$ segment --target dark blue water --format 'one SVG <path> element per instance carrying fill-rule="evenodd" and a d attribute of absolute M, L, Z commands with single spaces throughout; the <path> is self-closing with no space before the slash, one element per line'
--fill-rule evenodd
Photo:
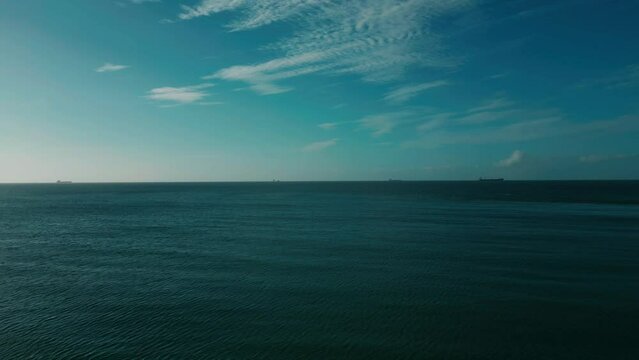
<path fill-rule="evenodd" d="M 34 358 L 53 359 L 80 358 L 298 359 L 302 358 L 529 359 L 639 359 L 639 182 L 380 182 L 372 183 L 120 184 L 0 185 L 0 359 Z"/>

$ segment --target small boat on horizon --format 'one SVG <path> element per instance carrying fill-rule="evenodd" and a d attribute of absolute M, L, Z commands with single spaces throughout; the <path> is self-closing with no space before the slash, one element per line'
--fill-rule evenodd
<path fill-rule="evenodd" d="M 486 178 L 480 177 L 479 180 L 481 182 L 499 182 L 504 181 L 504 178 Z"/>
<path fill-rule="evenodd" d="M 73 182 L 71 181 L 58 180 L 57 179 L 56 184 L 70 184 Z"/>

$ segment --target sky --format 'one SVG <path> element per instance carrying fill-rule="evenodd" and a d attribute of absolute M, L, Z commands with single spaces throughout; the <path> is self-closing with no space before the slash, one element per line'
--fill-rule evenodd
<path fill-rule="evenodd" d="M 173 181 L 368 180 L 470 180 L 485 176 L 511 179 L 639 179 L 639 1 L 447 0 L 0 0 L 0 182 L 48 182 L 60 179 L 81 182 Z"/>

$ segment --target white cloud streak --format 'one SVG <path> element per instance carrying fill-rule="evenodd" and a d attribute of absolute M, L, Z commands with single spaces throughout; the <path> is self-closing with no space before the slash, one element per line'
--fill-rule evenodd
<path fill-rule="evenodd" d="M 305 152 L 314 152 L 321 151 L 334 146 L 338 143 L 338 139 L 334 138 L 336 139 L 332 139 L 324 141 L 314 142 L 307 145 L 301 149 Z"/>
<path fill-rule="evenodd" d="M 635 87 L 639 86 L 639 64 L 631 64 L 620 70 L 614 72 L 610 75 L 602 78 L 587 79 L 578 84 L 578 87 L 602 87 L 608 89 L 614 89 Z"/>
<path fill-rule="evenodd" d="M 459 63 L 445 54 L 440 43 L 440 37 L 432 31 L 432 23 L 441 17 L 454 14 L 475 1 L 469 0 L 309 0 L 201 0 L 197 5 L 183 8 L 180 19 L 187 20 L 233 10 L 241 14 L 238 19 L 227 25 L 231 31 L 242 31 L 259 28 L 272 23 L 286 21 L 294 27 L 294 33 L 271 45 L 269 49 L 281 52 L 282 56 L 259 64 L 232 66 L 214 73 L 207 77 L 248 83 L 252 90 L 264 95 L 276 94 L 289 91 L 289 87 L 278 85 L 283 80 L 310 74 L 355 74 L 367 81 L 385 81 L 398 79 L 411 66 L 432 67 L 453 66 Z"/>
<path fill-rule="evenodd" d="M 454 113 L 441 113 L 434 115 L 428 116 L 426 121 L 417 126 L 417 130 L 421 132 L 425 132 L 434 130 L 443 126 L 449 121 L 451 117 L 455 115 Z"/>
<path fill-rule="evenodd" d="M 310 66 L 323 56 L 318 53 L 307 53 L 291 57 L 272 60 L 258 65 L 250 66 L 234 66 L 223 69 L 214 74 L 204 77 L 204 79 L 221 79 L 235 81 L 242 81 L 249 84 L 249 88 L 258 93 L 264 95 L 269 95 L 283 93 L 291 90 L 291 88 L 284 87 L 276 84 L 276 81 L 287 78 L 311 73 L 320 70 L 321 65 Z"/>
<path fill-rule="evenodd" d="M 492 124 L 486 127 L 469 127 L 453 131 L 445 129 L 438 129 L 422 135 L 419 139 L 405 142 L 403 147 L 431 148 L 445 145 L 462 144 L 511 143 L 585 133 L 597 133 L 601 136 L 605 133 L 639 131 L 639 118 L 635 116 L 624 116 L 613 119 L 594 121 L 584 123 L 569 121 L 558 115 L 545 117 L 535 117 L 533 112 L 530 118 L 522 118 L 519 122 L 503 124 Z"/>
<path fill-rule="evenodd" d="M 338 124 L 339 123 L 329 122 L 327 123 L 323 123 L 318 125 L 319 128 L 326 130 L 332 130 L 336 128 Z"/>
<path fill-rule="evenodd" d="M 394 113 L 388 113 L 368 116 L 358 121 L 362 129 L 371 131 L 372 137 L 379 137 L 391 132 L 400 124 L 405 121 L 408 121 L 413 114 L 409 112 L 398 112 Z"/>
<path fill-rule="evenodd" d="M 584 163 L 598 163 L 615 160 L 631 159 L 635 158 L 639 158 L 639 154 L 616 154 L 612 155 L 591 155 L 583 156 L 579 157 L 579 162 Z"/>
<path fill-rule="evenodd" d="M 515 150 L 510 156 L 506 158 L 499 161 L 496 165 L 499 167 L 511 167 L 520 163 L 521 163 L 524 157 L 524 153 L 523 152 L 519 150 Z"/>
<path fill-rule="evenodd" d="M 527 116 L 526 111 L 518 109 L 510 109 L 512 110 L 492 111 L 487 111 L 471 113 L 460 117 L 455 120 L 459 123 L 464 124 L 480 124 L 507 119 L 509 118 L 513 119 L 518 117 Z"/>
<path fill-rule="evenodd" d="M 123 70 L 129 68 L 129 66 L 125 65 L 116 65 L 118 64 L 105 63 L 105 64 L 95 69 L 95 71 L 100 73 L 109 72 L 114 72 Z"/>
<path fill-rule="evenodd" d="M 443 86 L 449 85 L 450 83 L 444 80 L 439 80 L 431 82 L 413 85 L 409 85 L 405 86 L 395 89 L 387 94 L 384 98 L 387 102 L 398 104 L 405 102 L 413 98 L 422 92 L 431 89 Z"/>
<path fill-rule="evenodd" d="M 504 98 L 497 98 L 483 102 L 481 105 L 458 112 L 450 112 L 427 115 L 424 122 L 417 126 L 417 129 L 422 132 L 431 131 L 451 125 L 462 126 L 466 128 L 473 126 L 482 126 L 495 125 L 492 123 L 519 123 L 534 119 L 552 118 L 561 116 L 556 109 L 542 109 L 536 110 L 514 107 L 516 104 Z"/>
<path fill-rule="evenodd" d="M 213 84 L 200 84 L 200 85 L 181 87 L 163 87 L 151 89 L 147 94 L 146 98 L 156 101 L 167 102 L 177 104 L 186 104 L 197 103 L 208 95 L 204 90 L 205 89 L 213 86 Z"/>
<path fill-rule="evenodd" d="M 485 112 L 483 111 L 502 109 L 502 108 L 511 107 L 514 103 L 505 98 L 501 97 L 497 98 L 484 102 L 483 104 L 476 107 L 472 108 L 467 111 L 468 113 Z"/>
<path fill-rule="evenodd" d="M 497 73 L 499 74 L 494 74 L 489 76 L 488 78 L 491 79 L 500 79 L 508 76 L 508 73 Z"/>

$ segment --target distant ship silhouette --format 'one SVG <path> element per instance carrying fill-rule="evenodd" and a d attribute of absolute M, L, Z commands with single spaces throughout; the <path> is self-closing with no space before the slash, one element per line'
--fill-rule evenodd
<path fill-rule="evenodd" d="M 73 181 L 68 181 L 58 180 L 57 179 L 56 184 L 71 184 L 72 182 Z"/>

